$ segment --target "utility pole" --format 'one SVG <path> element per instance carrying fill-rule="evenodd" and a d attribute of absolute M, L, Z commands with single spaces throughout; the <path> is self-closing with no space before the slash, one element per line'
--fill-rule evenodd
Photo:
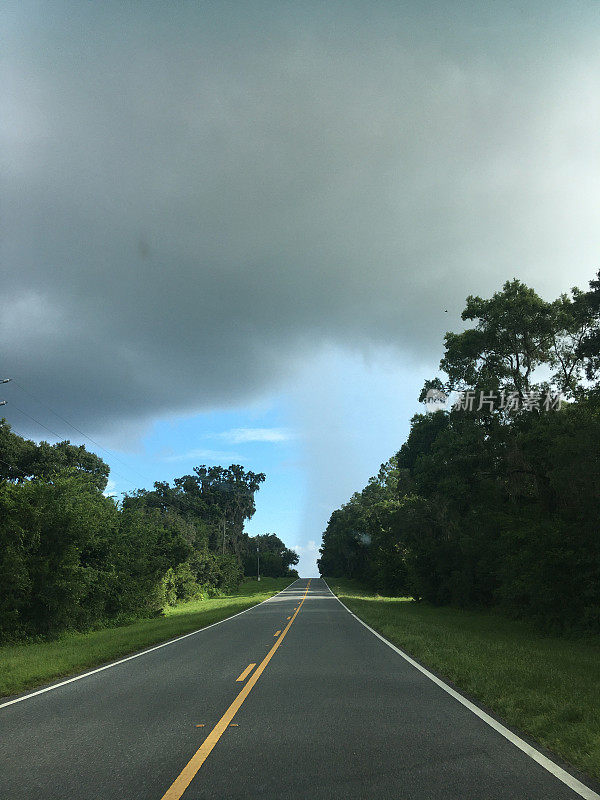
<path fill-rule="evenodd" d="M 257 579 L 260 583 L 261 578 L 260 577 L 260 571 L 259 552 L 259 548 L 257 545 Z"/>
<path fill-rule="evenodd" d="M 11 381 L 11 378 L 7 378 L 0 380 L 0 384 L 5 384 Z M 5 400 L 0 400 L 0 406 L 3 406 L 7 404 L 7 401 Z"/>

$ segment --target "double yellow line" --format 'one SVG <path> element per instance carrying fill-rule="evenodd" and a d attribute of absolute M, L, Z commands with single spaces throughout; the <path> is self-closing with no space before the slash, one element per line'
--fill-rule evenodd
<path fill-rule="evenodd" d="M 265 657 L 229 707 L 208 735 L 202 744 L 160 800 L 179 800 L 233 719 L 235 715 L 264 671 L 269 662 L 285 637 L 299 612 L 307 595 L 310 584 L 309 580 L 303 597 L 290 620 Z"/>

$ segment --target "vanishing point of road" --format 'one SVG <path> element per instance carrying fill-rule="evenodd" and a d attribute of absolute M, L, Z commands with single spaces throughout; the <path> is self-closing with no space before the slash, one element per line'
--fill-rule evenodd
<path fill-rule="evenodd" d="M 273 598 L 227 620 L 86 675 L 0 705 L 0 799 L 5 800 L 145 800 L 351 800 L 573 800 L 600 796 L 400 653 L 349 613 L 321 579 L 299 579 Z"/>

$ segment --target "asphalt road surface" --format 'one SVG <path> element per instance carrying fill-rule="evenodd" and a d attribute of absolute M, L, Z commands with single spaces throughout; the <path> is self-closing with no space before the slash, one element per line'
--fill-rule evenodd
<path fill-rule="evenodd" d="M 75 681 L 0 708 L 0 799 L 8 800 L 230 800 L 254 798 L 268 800 L 379 800 L 571 800 L 599 795 L 577 783 L 572 789 L 367 629 L 340 604 L 321 579 L 299 580 L 269 601 L 224 622 Z"/>

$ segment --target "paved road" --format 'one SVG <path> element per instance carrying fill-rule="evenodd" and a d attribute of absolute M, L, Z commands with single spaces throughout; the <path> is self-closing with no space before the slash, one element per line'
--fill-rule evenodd
<path fill-rule="evenodd" d="M 177 800 L 229 800 L 259 798 L 266 800 L 379 800 L 571 800 L 581 797 L 407 662 L 348 613 L 320 579 L 300 580 L 276 597 L 221 624 L 95 674 L 0 709 L 0 799 L 5 800 Z"/>

